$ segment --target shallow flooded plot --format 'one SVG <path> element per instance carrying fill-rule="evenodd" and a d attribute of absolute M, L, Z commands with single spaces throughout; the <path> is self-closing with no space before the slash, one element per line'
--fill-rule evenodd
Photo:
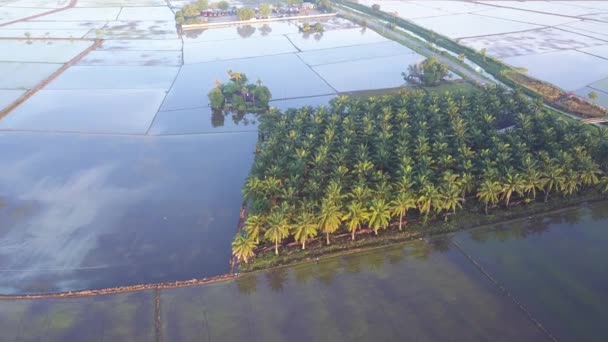
<path fill-rule="evenodd" d="M 581 88 L 602 78 L 608 76 L 608 60 L 599 58 L 585 53 L 573 50 L 560 51 L 526 56 L 512 57 L 504 59 L 505 62 L 514 66 L 526 68 L 531 76 L 550 82 L 566 90 L 573 90 Z"/>
<path fill-rule="evenodd" d="M 252 24 L 221 27 L 209 29 L 191 30 L 183 32 L 184 44 L 199 42 L 219 41 L 230 40 L 239 40 L 232 43 L 235 45 L 241 44 L 242 39 L 257 38 L 269 36 L 281 36 L 286 34 L 298 32 L 298 27 L 296 23 L 292 21 L 287 21 L 283 22 L 275 22 L 264 24 Z"/>
<path fill-rule="evenodd" d="M 600 46 L 596 46 L 587 48 L 579 49 L 580 51 L 599 57 L 606 59 L 608 59 L 608 45 L 602 45 Z"/>
<path fill-rule="evenodd" d="M 534 54 L 549 52 L 568 49 L 580 49 L 592 46 L 606 44 L 605 41 L 600 40 L 583 35 L 554 28 L 545 28 L 543 29 L 490 36 L 464 39 L 460 40 L 461 43 L 477 50 L 486 49 L 488 54 L 500 58 Z"/>
<path fill-rule="evenodd" d="M 0 7 L 0 24 L 6 23 L 23 18 L 35 15 L 49 11 L 49 9 L 37 8 L 17 8 L 2 6 L 4 7 Z"/>
<path fill-rule="evenodd" d="M 387 42 L 350 46 L 337 48 L 318 50 L 307 51 L 298 53 L 298 56 L 307 64 L 311 66 L 349 61 L 363 59 L 401 55 L 409 53 L 415 53 L 414 51 L 394 41 L 387 41 Z"/>
<path fill-rule="evenodd" d="M 514 9 L 504 8 L 492 8 L 476 14 L 484 16 L 492 17 L 540 25 L 552 26 L 574 22 L 579 21 L 578 19 L 556 15 L 545 14 Z"/>
<path fill-rule="evenodd" d="M 15 30 L 19 29 L 24 30 L 48 30 L 46 31 L 55 30 L 85 30 L 98 29 L 104 26 L 108 22 L 102 21 L 27 21 L 21 22 L 14 23 L 5 27 L 5 28 Z"/>
<path fill-rule="evenodd" d="M 469 340 L 543 340 L 544 336 L 513 303 L 501 294 L 455 250 L 441 251 L 421 242 L 337 258 L 245 276 L 235 281 L 204 286 L 162 292 L 163 329 L 165 340 L 187 341 L 210 340 L 308 341 Z"/>
<path fill-rule="evenodd" d="M 575 6 L 571 6 L 553 1 L 504 1 L 480 1 L 481 4 L 487 3 L 489 4 L 501 6 L 548 13 L 570 16 L 579 16 L 598 12 L 598 10 L 594 9 Z"/>
<path fill-rule="evenodd" d="M 35 22 L 40 20 L 47 21 L 80 21 L 84 20 L 89 21 L 102 21 L 117 20 L 118 15 L 121 11 L 121 7 L 107 7 L 103 8 L 71 8 L 34 19 Z"/>
<path fill-rule="evenodd" d="M 207 94 L 214 86 L 214 80 L 226 81 L 228 76 L 225 72 L 229 69 L 245 73 L 250 81 L 254 82 L 259 79 L 272 91 L 273 100 L 333 94 L 335 91 L 330 87 L 303 62 L 294 54 L 278 55 L 213 62 L 183 65 L 177 78 L 162 107 L 164 111 L 170 110 L 206 107 L 209 103 Z"/>
<path fill-rule="evenodd" d="M 90 52 L 77 64 L 82 65 L 105 66 L 107 65 L 112 66 L 180 66 L 181 64 L 182 55 L 181 51 L 132 51 L 128 50 L 118 51 L 108 50 L 110 51 L 100 50 Z"/>
<path fill-rule="evenodd" d="M 111 21 L 101 29 L 97 30 L 92 30 L 84 37 L 88 38 L 109 39 L 161 39 L 159 40 L 175 39 L 179 38 L 176 30 L 175 21 L 160 21 Z"/>
<path fill-rule="evenodd" d="M 472 13 L 484 11 L 495 8 L 489 6 L 483 5 L 476 3 L 465 1 L 452 1 L 454 0 L 447 1 L 437 0 L 439 1 L 434 0 L 432 1 L 408 1 L 408 3 L 413 3 L 421 6 L 430 7 L 444 11 L 456 14 L 461 13 Z M 373 3 L 374 0 L 367 0 Z"/>
<path fill-rule="evenodd" d="M 159 89 L 168 90 L 171 86 L 179 70 L 178 67 L 131 66 L 130 66 L 73 66 L 64 72 L 44 89 L 52 90 L 81 89 Z"/>
<path fill-rule="evenodd" d="M 271 107 L 275 107 L 281 110 L 286 110 L 290 108 L 300 108 L 304 106 L 310 106 L 315 107 L 323 105 L 328 105 L 331 100 L 337 96 L 335 95 L 329 95 L 325 96 L 305 97 L 285 100 L 281 100 L 271 101 L 270 104 Z"/>
<path fill-rule="evenodd" d="M 408 65 L 421 62 L 425 58 L 417 54 L 407 54 L 388 57 L 374 58 L 315 66 L 313 69 L 335 89 L 339 92 L 344 92 L 364 90 L 392 88 L 403 86 L 405 82 L 401 74 Z"/>
<path fill-rule="evenodd" d="M 0 110 L 1 110 L 7 106 L 12 103 L 17 99 L 23 94 L 25 93 L 25 90 L 0 89 Z"/>
<path fill-rule="evenodd" d="M 608 23 L 603 23 L 595 21 L 580 21 L 564 25 L 559 26 L 559 28 L 565 30 L 578 33 L 600 39 L 607 40 L 608 38 Z"/>
<path fill-rule="evenodd" d="M 164 0 L 79 0 L 76 7 L 109 7 L 132 6 L 166 6 L 167 2 Z"/>
<path fill-rule="evenodd" d="M 9 301 L 3 300 L 0 304 L 0 329 L 2 333 L 2 341 L 10 342 L 59 341 L 131 341 L 143 342 L 153 341 L 155 336 L 154 323 L 154 292 L 138 292 L 111 296 L 87 297 L 68 299 L 52 299 Z"/>
<path fill-rule="evenodd" d="M 118 16 L 117 20 L 129 21 L 134 20 L 134 21 L 145 20 L 164 20 L 169 21 L 174 20 L 175 14 L 164 4 L 166 6 L 150 7 L 123 7 L 119 15 Z"/>
<path fill-rule="evenodd" d="M 257 133 L 212 134 L 164 137 L 141 137 L 4 133 L 0 133 L 0 139 L 5 150 L 0 156 L 0 163 L 5 166 L 0 171 L 0 195 L 3 205 L 0 209 L 0 289 L 2 294 L 63 291 L 165 281 L 182 280 L 228 273 L 231 250 L 230 243 L 235 233 L 242 201 L 241 190 L 252 163 Z"/>
<path fill-rule="evenodd" d="M 117 51 L 125 50 L 134 51 L 181 51 L 182 47 L 182 41 L 178 39 L 168 39 L 166 40 L 104 40 L 100 49 L 100 50 Z"/>
<path fill-rule="evenodd" d="M 26 62 L 49 63 L 66 63 L 92 45 L 92 41 L 49 40 L 33 40 L 28 42 L 24 40 L 0 40 L 0 61 L 7 62 Z"/>
<path fill-rule="evenodd" d="M 359 45 L 371 43 L 386 42 L 388 40 L 372 30 L 362 30 L 359 28 L 352 28 L 354 29 L 334 30 L 323 32 L 320 36 L 302 34 L 300 33 L 286 35 L 289 39 L 299 50 L 304 51 L 331 48 L 354 45 Z"/>
<path fill-rule="evenodd" d="M 61 67 L 61 64 L 41 63 L 24 63 L 4 62 L 0 62 L 0 83 L 0 89 L 30 89 L 36 86 L 40 82 L 44 80 L 54 72 Z"/>
<path fill-rule="evenodd" d="M 33 8 L 43 8 L 50 9 L 63 8 L 70 2 L 65 0 L 8 0 L 4 6 L 8 7 Z M 0 2 L 0 5 L 2 5 L 2 2 Z"/>
<path fill-rule="evenodd" d="M 148 134 L 153 135 L 195 134 L 202 133 L 248 132 L 257 132 L 258 117 L 254 114 L 237 113 L 227 112 L 212 112 L 211 108 L 207 107 L 188 109 L 169 111 L 162 111 L 157 114 Z"/>
<path fill-rule="evenodd" d="M 269 36 L 267 37 L 246 39 L 242 40 L 231 40 L 191 43 L 184 44 L 184 63 L 189 64 L 214 61 L 272 55 L 296 52 L 297 50 L 285 36 Z"/>
<path fill-rule="evenodd" d="M 415 23 L 433 31 L 451 38 L 462 38 L 489 35 L 529 30 L 543 27 L 542 26 L 502 19 L 486 17 L 480 15 L 470 14 L 459 14 L 442 17 L 415 19 Z"/>
<path fill-rule="evenodd" d="M 69 132 L 97 133 L 144 134 L 148 129 L 166 94 L 165 90 L 121 90 L 99 89 L 97 90 L 41 90 L 0 121 L 0 129 Z"/>
<path fill-rule="evenodd" d="M 82 38 L 90 31 L 89 29 L 75 30 L 60 30 L 38 29 L 0 29 L 0 38 L 29 38 L 51 38 L 55 38 L 78 39 Z"/>
<path fill-rule="evenodd" d="M 608 292 L 605 287 L 608 282 L 608 269 L 601 262 L 608 257 L 608 251 L 605 247 L 608 242 L 608 205 L 604 203 L 588 209 L 578 209 L 500 226 L 493 230 L 480 230 L 469 233 L 456 234 L 454 240 L 522 303 L 541 324 L 547 328 L 558 340 L 571 341 L 595 340 L 602 341 L 608 339 L 608 328 L 605 323 L 608 316 Z"/>

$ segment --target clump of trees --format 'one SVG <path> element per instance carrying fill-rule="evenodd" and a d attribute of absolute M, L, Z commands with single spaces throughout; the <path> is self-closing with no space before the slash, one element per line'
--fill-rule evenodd
<path fill-rule="evenodd" d="M 256 84 L 247 83 L 248 79 L 244 73 L 228 70 L 229 82 L 223 83 L 216 81 L 216 85 L 208 94 L 211 108 L 215 111 L 230 110 L 241 112 L 249 112 L 256 113 L 264 111 L 268 109 L 268 104 L 272 96 L 268 88 L 262 84 L 261 80 L 257 80 Z"/>
<path fill-rule="evenodd" d="M 303 25 L 299 26 L 299 28 L 300 32 L 309 33 L 323 33 L 324 31 L 324 27 L 322 23 L 318 22 L 314 24 L 311 25 L 310 23 L 306 22 Z"/>
<path fill-rule="evenodd" d="M 199 16 L 201 11 L 206 9 L 210 6 L 207 0 L 197 0 L 196 2 L 189 4 L 184 5 L 182 9 L 176 12 L 175 17 L 176 23 L 181 25 L 184 24 L 192 24 L 200 22 Z"/>
<path fill-rule="evenodd" d="M 437 86 L 446 80 L 450 75 L 448 67 L 439 61 L 434 57 L 430 57 L 418 64 L 413 64 L 409 66 L 407 72 L 403 72 L 402 75 L 405 81 L 418 83 L 427 86 Z"/>
<path fill-rule="evenodd" d="M 328 107 L 290 109 L 284 114 L 272 109 L 260 119 L 257 152 L 253 168 L 244 188 L 244 196 L 250 205 L 244 231 L 234 239 L 233 253 L 246 263 L 258 249 L 269 247 L 277 253 L 284 242 L 298 242 L 304 249 L 310 240 L 322 234 L 327 245 L 335 234 L 349 233 L 354 240 L 359 230 L 366 229 L 376 234 L 388 229 L 407 229 L 408 221 L 415 219 L 427 222 L 434 218 L 446 219 L 464 209 L 489 213 L 496 208 L 546 201 L 553 196 L 568 197 L 583 191 L 608 191 L 608 130 L 564 120 L 518 93 L 498 87 L 490 87 L 477 93 L 456 98 L 448 93 L 441 96 L 418 93 L 406 93 L 364 99 L 339 97 Z"/>
<path fill-rule="evenodd" d="M 253 19 L 255 16 L 255 12 L 252 8 L 246 7 L 242 7 L 238 9 L 237 10 L 237 16 L 239 20 L 244 21 Z"/>
<path fill-rule="evenodd" d="M 379 4 L 374 4 L 371 6 L 372 10 L 376 11 L 380 11 L 380 7 L 381 8 Z"/>

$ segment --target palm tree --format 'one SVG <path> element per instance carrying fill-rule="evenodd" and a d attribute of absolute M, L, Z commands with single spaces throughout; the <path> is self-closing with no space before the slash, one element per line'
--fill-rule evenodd
<path fill-rule="evenodd" d="M 302 249 L 306 249 L 306 242 L 307 240 L 316 236 L 318 232 L 317 229 L 317 224 L 315 216 L 311 212 L 307 211 L 303 211 L 298 215 L 294 231 L 294 236 L 295 240 L 302 243 Z"/>
<path fill-rule="evenodd" d="M 571 169 L 568 169 L 564 174 L 564 180 L 561 185 L 560 189 L 564 194 L 564 196 L 570 196 L 576 192 L 578 191 L 579 185 L 579 176 L 577 172 Z"/>
<path fill-rule="evenodd" d="M 541 172 L 535 169 L 528 169 L 524 178 L 523 177 L 522 186 L 523 186 L 522 190 L 529 196 L 531 195 L 531 199 L 536 199 L 536 191 L 543 189 L 547 181 L 547 179 L 543 176 Z"/>
<path fill-rule="evenodd" d="M 242 233 L 238 233 L 232 243 L 232 252 L 235 257 L 240 261 L 245 261 L 243 262 L 248 263 L 249 259 L 255 256 L 254 251 L 256 244 L 251 237 L 249 237 Z"/>
<path fill-rule="evenodd" d="M 386 228 L 390 222 L 391 214 L 390 206 L 382 199 L 373 199 L 371 205 L 370 210 L 369 224 L 372 229 L 377 236 L 379 228 Z"/>
<path fill-rule="evenodd" d="M 410 192 L 400 191 L 396 197 L 391 203 L 393 214 L 399 216 L 399 231 L 402 231 L 402 226 L 404 221 L 404 217 L 406 216 L 408 210 L 411 209 L 416 208 L 416 201 L 412 196 Z"/>
<path fill-rule="evenodd" d="M 608 175 L 603 175 L 605 176 L 602 176 L 599 183 L 600 187 L 600 191 L 603 193 L 604 193 L 608 192 Z"/>
<path fill-rule="evenodd" d="M 269 226 L 264 235 L 266 239 L 270 240 L 271 242 L 275 244 L 275 254 L 278 255 L 278 245 L 284 238 L 288 236 L 290 226 L 285 214 L 279 210 L 273 210 L 268 219 Z"/>
<path fill-rule="evenodd" d="M 563 170 L 555 165 L 551 165 L 544 175 L 545 179 L 546 179 L 544 191 L 545 193 L 544 202 L 547 202 L 548 200 L 549 193 L 553 190 L 557 189 L 561 189 L 564 181 Z"/>
<path fill-rule="evenodd" d="M 339 227 L 341 223 L 341 219 L 343 215 L 339 206 L 329 200 L 325 199 L 322 203 L 321 208 L 321 212 L 318 218 L 319 225 L 323 231 L 326 235 L 326 242 L 328 246 L 330 243 L 330 234 L 334 233 Z"/>
<path fill-rule="evenodd" d="M 266 218 L 262 215 L 248 215 L 247 219 L 245 223 L 245 230 L 248 236 L 258 244 L 259 242 L 259 238 L 264 229 L 266 222 Z"/>
<path fill-rule="evenodd" d="M 517 173 L 514 174 L 510 171 L 505 178 L 502 184 L 501 194 L 502 198 L 505 202 L 507 208 L 509 207 L 509 203 L 513 194 L 523 195 L 524 184 L 521 175 Z"/>
<path fill-rule="evenodd" d="M 501 183 L 492 180 L 486 179 L 481 183 L 478 191 L 477 196 L 479 200 L 485 203 L 485 214 L 488 215 L 488 204 L 494 205 L 498 202 L 500 193 L 502 189 Z"/>
<path fill-rule="evenodd" d="M 443 199 L 443 203 L 442 207 L 446 210 L 455 213 L 457 208 L 463 208 L 461 203 L 463 200 L 461 196 L 459 188 L 455 186 L 451 186 L 451 187 L 447 189 L 442 195 Z"/>
<path fill-rule="evenodd" d="M 347 210 L 347 214 L 343 216 L 342 221 L 346 222 L 348 230 L 351 232 L 351 238 L 354 242 L 356 232 L 368 219 L 370 215 L 365 206 L 360 201 L 356 201 L 349 204 Z"/>

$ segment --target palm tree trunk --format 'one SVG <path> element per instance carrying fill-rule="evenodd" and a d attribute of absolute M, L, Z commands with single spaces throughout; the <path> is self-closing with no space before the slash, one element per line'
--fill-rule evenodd
<path fill-rule="evenodd" d="M 509 207 L 510 197 L 511 196 L 507 197 L 506 198 L 506 208 L 508 208 Z"/>
<path fill-rule="evenodd" d="M 330 245 L 329 231 L 328 233 L 327 231 L 326 236 L 326 241 L 327 245 Z"/>
<path fill-rule="evenodd" d="M 356 228 L 354 229 L 353 230 L 351 236 L 353 242 L 355 239 Z"/>
<path fill-rule="evenodd" d="M 485 214 L 488 215 L 488 203 L 486 200 L 485 207 Z"/>
<path fill-rule="evenodd" d="M 278 240 L 276 240 L 275 243 L 275 255 L 278 255 Z"/>
<path fill-rule="evenodd" d="M 306 240 L 305 238 L 302 242 L 302 249 L 305 250 L 305 246 Z"/>
<path fill-rule="evenodd" d="M 545 191 L 544 202 L 546 203 L 548 200 L 549 191 Z"/>
<path fill-rule="evenodd" d="M 403 231 L 402 230 L 403 214 L 400 215 L 399 226 L 399 231 Z"/>

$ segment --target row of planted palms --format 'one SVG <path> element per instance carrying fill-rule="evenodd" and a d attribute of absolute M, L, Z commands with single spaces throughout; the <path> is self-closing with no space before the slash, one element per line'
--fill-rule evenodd
<path fill-rule="evenodd" d="M 518 93 L 512 93 L 500 87 L 491 87 L 470 96 L 434 95 L 406 92 L 396 95 L 362 99 L 339 97 L 328 107 L 292 109 L 283 114 L 273 110 L 261 117 L 256 158 L 243 192 L 250 205 L 244 231 L 234 238 L 233 253 L 246 263 L 261 246 L 273 246 L 276 254 L 282 242 L 297 241 L 305 248 L 306 242 L 323 233 L 328 245 L 333 234 L 349 230 L 354 240 L 358 230 L 364 227 L 377 232 L 392 227 L 402 230 L 411 216 L 421 217 L 424 223 L 434 216 L 446 217 L 456 214 L 466 200 L 470 207 L 484 208 L 486 213 L 491 208 L 547 199 L 551 196 L 570 196 L 582 190 L 600 187 L 604 191 L 608 191 L 608 135 L 606 130 L 560 119 Z"/>

